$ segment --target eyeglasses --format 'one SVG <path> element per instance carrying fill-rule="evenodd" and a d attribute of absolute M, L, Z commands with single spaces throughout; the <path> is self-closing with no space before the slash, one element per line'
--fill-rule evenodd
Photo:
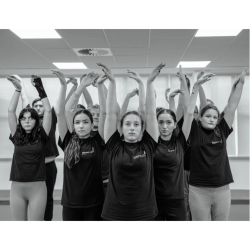
<path fill-rule="evenodd" d="M 27 121 L 26 120 L 30 121 L 34 121 L 35 119 L 31 117 L 26 118 L 28 119 L 24 118 L 19 119 L 23 122 Z"/>

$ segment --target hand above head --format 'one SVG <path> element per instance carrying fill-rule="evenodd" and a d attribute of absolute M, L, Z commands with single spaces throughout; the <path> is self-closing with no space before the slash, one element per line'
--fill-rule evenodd
<path fill-rule="evenodd" d="M 97 78 L 96 82 L 96 86 L 99 84 L 103 84 L 107 79 L 107 75 L 104 74 L 102 75 L 101 76 Z"/>
<path fill-rule="evenodd" d="M 160 64 L 151 72 L 150 76 L 149 76 L 147 81 L 149 82 L 153 82 L 157 76 L 160 72 L 163 67 L 165 67 L 165 65 L 166 64 L 162 63 Z"/>
<path fill-rule="evenodd" d="M 166 99 L 168 99 L 168 95 L 170 92 L 170 88 L 167 88 L 165 91 L 165 95 Z"/>
<path fill-rule="evenodd" d="M 138 72 L 130 71 L 132 70 L 127 70 L 128 75 L 129 73 L 128 77 L 133 79 L 137 81 L 138 83 L 142 83 L 142 80 Z"/>
<path fill-rule="evenodd" d="M 110 68 L 105 65 L 101 63 L 97 63 L 98 66 L 102 67 L 102 69 L 104 73 L 105 74 L 107 75 L 107 79 L 109 79 L 111 81 L 115 82 L 115 78 Z"/>
<path fill-rule="evenodd" d="M 247 67 L 245 68 L 244 69 L 239 77 L 239 81 L 244 84 L 245 80 L 245 76 L 248 68 Z"/>
<path fill-rule="evenodd" d="M 100 76 L 98 73 L 97 73 L 94 79 L 93 78 L 92 86 L 97 88 L 97 82 Z"/>
<path fill-rule="evenodd" d="M 96 78 L 96 74 L 93 72 L 91 72 L 86 75 L 87 76 L 81 77 L 81 83 L 80 81 L 81 86 L 88 87 L 86 86 L 90 86 L 95 79 Z"/>
<path fill-rule="evenodd" d="M 185 84 L 186 82 L 186 76 L 183 74 L 181 65 L 179 65 L 179 70 L 177 74 L 176 75 L 179 79 L 179 80 L 184 82 Z"/>
<path fill-rule="evenodd" d="M 139 90 L 137 88 L 135 89 L 131 92 L 130 92 L 126 95 L 130 98 L 135 96 L 135 94 L 136 96 L 138 92 L 139 94 Z"/>
<path fill-rule="evenodd" d="M 205 71 L 201 71 L 197 76 L 197 81 L 204 75 Z"/>
<path fill-rule="evenodd" d="M 203 79 L 208 78 L 210 78 L 216 75 L 212 73 L 211 73 L 205 76 L 203 76 Z"/>
<path fill-rule="evenodd" d="M 174 90 L 174 91 L 170 93 L 169 97 L 174 97 L 178 94 L 180 94 L 184 95 L 184 90 L 180 89 L 176 89 L 178 90 Z"/>
<path fill-rule="evenodd" d="M 68 81 L 67 79 L 67 84 L 71 82 L 73 85 L 78 85 L 77 79 L 73 77 L 70 77 Z"/>
<path fill-rule="evenodd" d="M 19 76 L 15 74 L 9 76 L 18 80 L 22 83 L 22 78 Z"/>
<path fill-rule="evenodd" d="M 193 84 L 195 85 L 199 85 L 199 86 L 205 83 L 206 82 L 211 80 L 212 79 L 205 77 L 207 78 L 202 78 L 198 80 Z"/>
<path fill-rule="evenodd" d="M 31 75 L 31 79 L 30 79 L 33 86 L 37 87 L 35 88 L 43 87 L 43 84 L 40 76 L 36 75 Z"/>
<path fill-rule="evenodd" d="M 5 77 L 10 81 L 11 81 L 14 86 L 15 87 L 17 91 L 21 91 L 22 90 L 21 81 L 18 79 L 12 76 L 15 76 L 13 75 Z"/>
<path fill-rule="evenodd" d="M 84 75 L 81 75 L 80 80 L 80 84 L 82 80 L 82 79 L 88 75 L 86 74 L 82 74 Z"/>
<path fill-rule="evenodd" d="M 67 84 L 65 77 L 65 76 L 61 71 L 57 70 L 51 70 L 53 75 L 54 73 L 59 79 L 61 84 L 66 86 Z"/>

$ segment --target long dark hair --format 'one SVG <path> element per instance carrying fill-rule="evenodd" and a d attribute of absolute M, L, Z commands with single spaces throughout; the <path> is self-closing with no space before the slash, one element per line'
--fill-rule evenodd
<path fill-rule="evenodd" d="M 176 127 L 173 131 L 171 136 L 169 146 L 168 144 L 168 149 L 172 149 L 173 148 L 174 150 L 176 143 L 176 139 L 179 133 L 179 129 L 177 125 Z M 171 115 L 175 123 L 177 122 L 176 116 L 174 112 L 172 110 L 163 108 L 160 108 L 157 113 L 157 122 L 159 117 L 162 114 L 167 114 Z"/>
<path fill-rule="evenodd" d="M 216 111 L 217 111 L 218 115 L 218 120 L 217 124 L 219 124 L 218 123 L 220 119 L 220 112 L 217 107 L 211 104 L 209 104 L 204 107 L 202 109 L 200 113 L 200 117 L 204 117 L 203 116 L 207 110 L 212 109 Z M 220 138 L 221 138 L 221 133 L 217 125 L 216 125 L 216 127 L 214 129 L 215 134 Z M 200 121 L 199 119 L 198 123 L 201 127 L 202 126 Z"/>
<path fill-rule="evenodd" d="M 36 110 L 32 108 L 28 107 L 25 107 L 20 113 L 18 118 L 18 122 L 14 140 L 14 144 L 17 146 L 21 146 L 26 144 L 29 143 L 33 143 L 39 139 L 40 139 L 40 128 L 41 130 L 40 120 L 39 116 Z M 30 112 L 32 118 L 36 120 L 35 124 L 30 133 L 27 133 L 21 124 L 21 120 L 25 112 Z"/>
<path fill-rule="evenodd" d="M 73 130 L 72 136 L 67 146 L 64 151 L 64 161 L 65 163 L 70 169 L 76 164 L 80 161 L 80 139 L 77 133 Z M 75 117 L 80 114 L 84 114 L 88 116 L 91 122 L 92 125 L 93 123 L 93 118 L 90 112 L 86 109 L 85 110 L 81 109 L 76 112 L 73 118 L 73 122 L 74 124 Z"/>

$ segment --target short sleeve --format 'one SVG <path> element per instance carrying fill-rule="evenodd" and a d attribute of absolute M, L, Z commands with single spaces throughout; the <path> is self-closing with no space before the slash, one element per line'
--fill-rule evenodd
<path fill-rule="evenodd" d="M 14 140 L 16 133 L 15 131 L 15 133 L 12 137 L 12 134 L 10 134 L 9 139 L 15 146 L 14 141 Z"/>
<path fill-rule="evenodd" d="M 103 139 L 99 133 L 98 131 L 92 136 L 93 140 L 97 142 L 97 145 L 99 145 L 103 151 L 104 150 L 106 149 L 104 140 Z"/>
<path fill-rule="evenodd" d="M 219 127 L 221 132 L 224 134 L 225 138 L 229 138 L 227 137 L 232 133 L 233 129 L 232 126 L 230 129 L 227 123 L 224 118 L 224 116 L 220 121 L 217 126 Z"/>
<path fill-rule="evenodd" d="M 150 135 L 146 130 L 145 130 L 143 134 L 141 142 L 147 144 L 150 149 L 152 149 L 152 150 L 154 153 L 156 149 L 158 145 L 158 144 Z"/>
<path fill-rule="evenodd" d="M 196 135 L 198 134 L 196 132 L 198 128 L 198 123 L 194 118 L 191 125 L 191 128 L 188 140 L 187 139 L 188 144 L 191 144 L 192 140 L 192 138 Z"/>
<path fill-rule="evenodd" d="M 182 115 L 182 118 L 177 122 L 177 126 L 179 127 L 180 130 L 182 127 L 184 122 L 184 118 Z"/>
<path fill-rule="evenodd" d="M 118 144 L 122 142 L 122 140 L 118 131 L 117 129 L 114 133 L 109 139 L 106 143 L 105 145 L 107 150 L 110 155 L 111 153 Z"/>
<path fill-rule="evenodd" d="M 42 126 L 41 125 L 40 132 L 41 140 L 45 145 L 49 139 L 49 137 Z"/>
<path fill-rule="evenodd" d="M 61 141 L 60 135 L 58 141 L 58 146 L 64 151 L 67 146 L 69 142 L 72 137 L 72 132 L 71 134 L 69 130 L 68 130 L 65 136 L 63 141 Z"/>
<path fill-rule="evenodd" d="M 54 126 L 57 122 L 57 118 L 54 107 L 53 106 L 51 111 L 52 113 L 52 123 Z"/>

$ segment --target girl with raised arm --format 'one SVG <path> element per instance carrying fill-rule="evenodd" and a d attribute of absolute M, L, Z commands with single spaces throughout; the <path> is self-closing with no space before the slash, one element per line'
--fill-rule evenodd
<path fill-rule="evenodd" d="M 142 133 L 143 121 L 137 111 L 127 112 L 121 119 L 121 130 L 124 137 L 124 142 L 121 138 L 117 130 L 116 95 L 116 81 L 110 69 L 105 65 L 98 63 L 102 68 L 107 77 L 110 81 L 109 85 L 107 98 L 106 119 L 104 129 L 104 136 L 108 152 L 110 156 L 110 176 L 108 188 L 102 213 L 102 217 L 106 220 L 153 220 L 158 213 L 156 205 L 153 174 L 153 155 L 157 146 L 156 142 L 158 133 L 157 128 L 155 100 L 155 95 L 152 83 L 161 70 L 165 65 L 161 64 L 155 68 L 147 80 L 146 109 L 146 128 L 143 134 L 141 141 L 137 141 Z"/>
<path fill-rule="evenodd" d="M 232 124 L 234 119 L 234 115 L 241 97 L 247 68 L 245 68 L 239 78 L 235 89 L 230 98 L 223 118 L 218 122 L 220 115 L 219 111 L 214 105 L 207 105 L 201 110 L 198 124 L 195 122 L 192 123 L 192 128 L 190 133 L 191 147 L 190 183 L 189 190 L 189 201 L 193 220 L 212 220 L 223 221 L 228 220 L 231 201 L 231 195 L 229 185 L 233 180 L 228 158 L 226 146 L 226 141 L 232 130 Z"/>
<path fill-rule="evenodd" d="M 60 79 L 61 87 L 58 102 L 58 126 L 60 138 L 59 139 L 59 145 L 64 152 L 64 165 L 63 190 L 61 203 L 63 207 L 63 221 L 94 221 L 102 219 L 100 217 L 104 200 L 104 194 L 102 180 L 102 153 L 104 149 L 102 136 L 101 138 L 101 125 L 98 131 L 94 136 L 90 136 L 93 126 L 93 118 L 90 112 L 87 110 L 80 109 L 74 114 L 73 121 L 73 132 L 70 132 L 65 117 L 65 99 L 67 84 L 62 72 L 53 70 L 53 73 Z M 82 93 L 83 89 L 90 85 L 95 77 L 94 73 L 89 73 L 80 84 L 76 92 Z M 105 123 L 101 120 L 105 118 L 104 117 L 101 111 L 100 120 L 100 124 Z"/>
<path fill-rule="evenodd" d="M 30 220 L 43 220 L 47 198 L 47 191 L 45 183 L 46 176 L 45 165 L 45 149 L 51 125 L 51 107 L 42 83 L 41 78 L 35 75 L 31 75 L 31 81 L 37 90 L 43 104 L 45 110 L 44 115 L 44 120 L 42 125 L 40 125 L 38 113 L 32 108 L 28 107 L 22 110 L 18 117 L 18 121 L 15 113 L 22 88 L 18 78 L 10 76 L 6 78 L 11 81 L 16 89 L 9 106 L 8 113 L 8 119 L 11 132 L 10 139 L 14 145 L 14 151 L 10 176 L 10 180 L 12 181 L 10 193 L 10 204 L 13 220 L 28 220 L 28 207 L 29 209 Z"/>
<path fill-rule="evenodd" d="M 176 94 L 181 92 L 184 97 L 184 103 L 188 103 L 190 104 L 184 107 L 187 110 L 184 119 L 181 124 L 183 124 L 178 128 L 176 113 L 169 109 L 160 109 L 157 115 L 158 126 L 160 134 L 158 141 L 159 145 L 155 153 L 154 160 L 154 173 L 156 192 L 156 197 L 159 213 L 155 219 L 156 220 L 171 220 L 169 221 L 177 220 L 182 221 L 186 220 L 186 207 L 184 197 L 184 153 L 188 146 L 186 142 L 189 136 L 195 104 L 199 87 L 206 80 L 202 80 L 195 83 L 194 90 L 189 102 L 189 94 L 187 90 L 183 91 L 178 90 L 172 93 Z M 179 75 L 180 80 L 186 84 L 184 75 L 180 66 Z"/>

